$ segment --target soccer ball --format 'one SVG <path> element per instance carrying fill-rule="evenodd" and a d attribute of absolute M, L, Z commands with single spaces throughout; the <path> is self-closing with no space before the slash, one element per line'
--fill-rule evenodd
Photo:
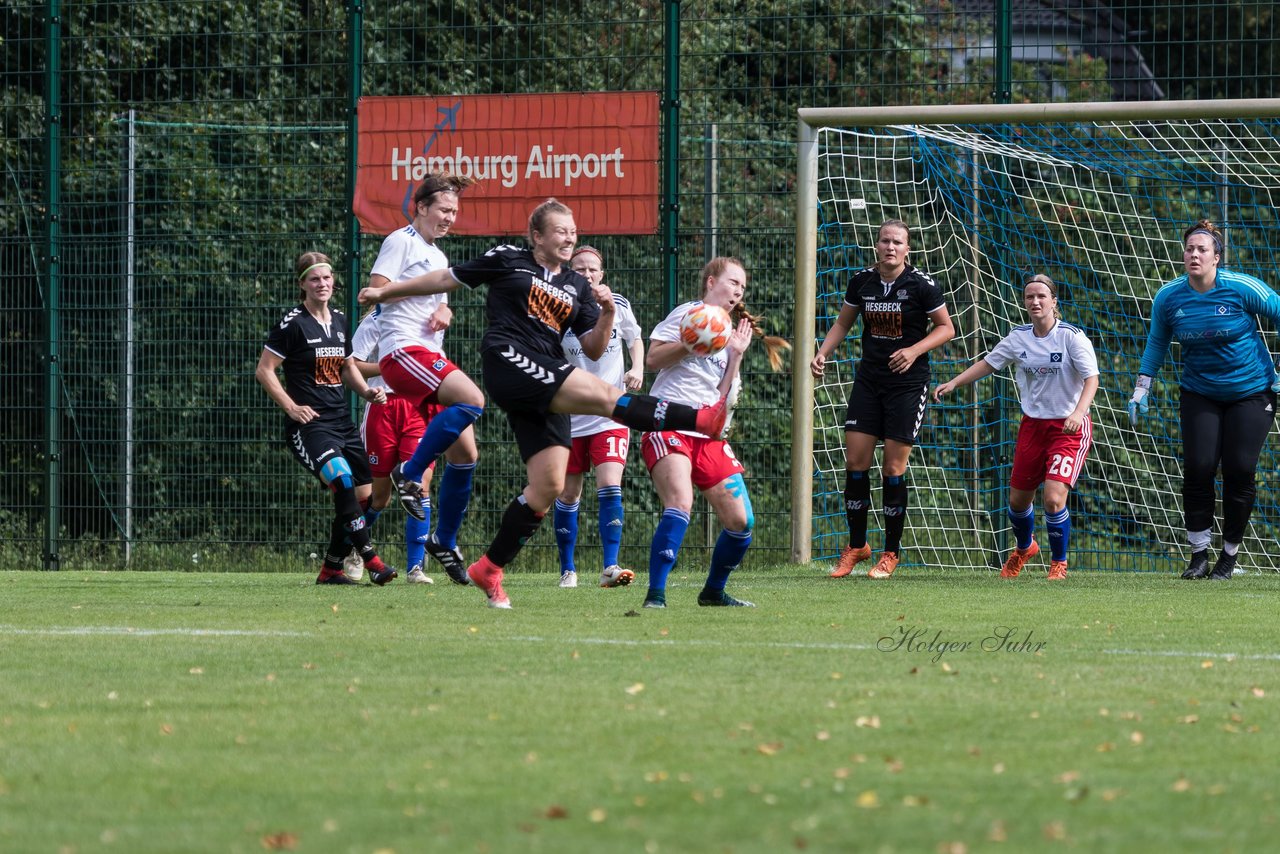
<path fill-rule="evenodd" d="M 692 306 L 680 321 L 680 341 L 690 353 L 699 357 L 706 357 L 722 351 L 727 345 L 732 333 L 732 322 L 728 312 L 719 306 L 702 303 Z"/>

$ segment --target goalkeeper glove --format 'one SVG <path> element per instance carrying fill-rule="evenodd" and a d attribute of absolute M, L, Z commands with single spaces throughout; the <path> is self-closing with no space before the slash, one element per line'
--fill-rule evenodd
<path fill-rule="evenodd" d="M 1128 404 L 1128 411 L 1131 424 L 1136 426 L 1139 414 L 1145 415 L 1149 409 L 1148 395 L 1152 380 L 1151 376 L 1139 375 L 1131 398 Z"/>

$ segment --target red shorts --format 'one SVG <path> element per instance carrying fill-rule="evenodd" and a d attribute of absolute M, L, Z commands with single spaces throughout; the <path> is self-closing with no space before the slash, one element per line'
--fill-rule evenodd
<path fill-rule="evenodd" d="M 1091 445 L 1092 429 L 1091 419 L 1086 416 L 1079 431 L 1070 435 L 1062 431 L 1063 419 L 1037 419 L 1024 416 L 1019 427 L 1010 482 L 1011 487 L 1023 490 L 1034 490 L 1046 480 L 1058 481 L 1074 487 L 1084 465 Z"/>
<path fill-rule="evenodd" d="M 628 428 L 620 427 L 616 429 L 606 430 L 587 436 L 573 438 L 569 461 L 566 470 L 567 474 L 582 474 L 593 468 L 605 463 L 617 463 L 625 466 L 629 447 L 630 432 Z"/>
<path fill-rule="evenodd" d="M 414 345 L 396 350 L 379 360 L 379 369 L 383 378 L 397 395 L 402 396 L 421 408 L 426 402 L 435 403 L 438 389 L 443 379 L 459 368 L 441 353 L 418 345 Z M 430 414 L 423 410 L 424 418 Z"/>
<path fill-rule="evenodd" d="M 388 393 L 386 403 L 382 405 L 372 404 L 366 405 L 360 428 L 361 436 L 369 461 L 371 473 L 376 477 L 388 477 L 396 464 L 408 460 L 413 453 L 431 417 L 424 418 L 418 407 L 402 396 Z M 443 408 L 427 403 L 426 407 L 430 417 Z"/>
<path fill-rule="evenodd" d="M 642 454 L 647 467 L 651 471 L 658 461 L 671 454 L 678 454 L 689 458 L 692 464 L 691 478 L 693 485 L 702 491 L 712 488 L 733 475 L 745 473 L 745 469 L 737 459 L 727 442 L 722 440 L 697 437 L 673 431 L 644 433 L 642 437 Z"/>

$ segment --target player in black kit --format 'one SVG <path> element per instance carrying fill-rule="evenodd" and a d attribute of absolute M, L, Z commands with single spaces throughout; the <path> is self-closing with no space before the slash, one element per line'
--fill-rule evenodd
<path fill-rule="evenodd" d="M 529 224 L 530 249 L 499 245 L 478 259 L 379 288 L 364 288 L 359 295 L 360 303 L 377 303 L 397 297 L 444 292 L 487 284 L 487 328 L 481 343 L 482 376 L 489 395 L 506 413 L 527 469 L 528 485 L 506 508 L 498 531 L 485 554 L 468 568 L 468 576 L 487 596 L 491 607 L 510 608 L 510 602 L 502 587 L 503 570 L 531 537 L 563 488 L 571 446 L 570 414 L 602 415 L 638 430 L 691 430 L 718 436 L 727 416 L 727 399 L 703 409 L 624 391 L 567 362 L 561 342 L 566 330 L 572 329 L 589 359 L 598 359 L 607 345 L 616 315 L 613 296 L 605 284 L 594 286 L 568 266 L 578 235 L 571 210 L 553 198 L 534 209 Z"/>
<path fill-rule="evenodd" d="M 843 342 L 859 315 L 863 318 L 862 350 L 846 412 L 846 479 L 844 494 L 850 541 L 830 576 L 843 578 L 872 554 L 866 535 L 871 490 L 868 475 L 877 441 L 883 438 L 882 477 L 885 540 L 883 553 L 868 574 L 872 579 L 890 578 L 899 561 L 909 495 L 905 475 L 910 452 L 921 427 L 930 377 L 928 353 L 954 337 L 954 328 L 941 290 L 929 275 L 906 264 L 910 238 L 908 225 L 900 220 L 888 220 L 881 225 L 876 245 L 877 263 L 852 276 L 839 314 L 811 362 L 811 372 L 816 379 L 822 378 L 827 357 Z"/>
<path fill-rule="evenodd" d="M 346 404 L 343 383 L 369 402 L 384 403 L 386 399 L 383 389 L 370 389 L 354 364 L 347 320 L 342 313 L 330 310 L 328 303 L 335 286 L 330 258 L 318 252 L 303 253 L 295 264 L 296 280 L 303 293 L 303 302 L 288 311 L 270 331 L 254 375 L 270 397 L 287 415 L 285 435 L 290 450 L 300 463 L 332 491 L 335 511 L 330 540 L 316 584 L 356 584 L 343 574 L 342 561 L 354 547 L 359 551 L 372 582 L 382 586 L 398 575 L 381 561 L 372 545 L 364 516 L 371 490 L 371 476 L 367 456 Z M 276 372 L 282 367 L 285 377 L 283 386 Z"/>

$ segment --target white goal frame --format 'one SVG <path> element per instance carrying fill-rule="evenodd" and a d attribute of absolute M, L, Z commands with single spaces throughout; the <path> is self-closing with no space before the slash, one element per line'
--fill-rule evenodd
<path fill-rule="evenodd" d="M 1154 102 L 1122 102 L 838 108 L 803 108 L 798 110 L 797 157 L 797 214 L 794 324 L 793 381 L 791 561 L 804 564 L 812 558 L 815 384 L 808 368 L 823 330 L 816 330 L 816 281 L 818 178 L 818 134 L 821 128 L 868 127 L 939 124 L 990 123 L 1034 124 L 1067 121 L 1141 121 L 1146 120 L 1280 118 L 1280 99 L 1236 99 L 1219 101 L 1197 100 Z"/>

